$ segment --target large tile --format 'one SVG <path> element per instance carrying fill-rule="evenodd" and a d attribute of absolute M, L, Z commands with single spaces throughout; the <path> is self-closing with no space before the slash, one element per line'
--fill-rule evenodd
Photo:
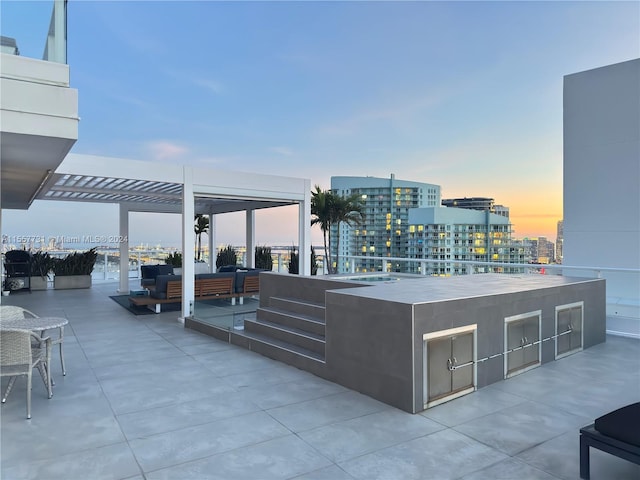
<path fill-rule="evenodd" d="M 427 478 L 440 479 L 458 478 L 466 474 L 498 462 L 508 457 L 504 454 L 453 430 L 447 429 L 344 462 L 339 465 L 348 473 L 358 479 L 401 480 L 423 479 Z"/>
<path fill-rule="evenodd" d="M 76 414 L 71 405 L 66 413 L 57 415 L 33 415 L 31 420 L 25 420 L 24 417 L 7 419 L 3 411 L 1 447 L 3 466 L 14 466 L 22 463 L 26 460 L 33 461 L 52 459 L 65 455 L 86 450 L 124 442 L 125 438 L 118 424 L 108 408 L 102 408 L 89 414 Z"/>
<path fill-rule="evenodd" d="M 477 391 L 454 400 L 428 409 L 422 412 L 421 415 L 436 421 L 450 427 L 505 409 L 526 401 L 523 397 L 510 394 L 488 386 Z"/>
<path fill-rule="evenodd" d="M 497 480 L 557 480 L 557 477 L 551 475 L 543 471 L 526 464 L 513 458 L 509 458 L 491 466 L 461 477 L 461 480 L 484 480 L 488 479 Z"/>
<path fill-rule="evenodd" d="M 248 395 L 254 399 L 255 403 L 264 409 L 276 408 L 276 407 L 298 403 L 317 398 L 347 391 L 347 389 L 341 386 L 311 375 L 297 380 L 278 384 L 262 385 L 254 387 L 249 387 L 243 390 Z"/>
<path fill-rule="evenodd" d="M 227 392 L 187 402 L 182 402 L 164 407 L 143 410 L 138 412 L 120 415 L 117 418 L 125 434 L 129 439 L 140 438 L 159 433 L 182 429 L 188 427 L 212 422 L 217 420 L 245 414 L 256 411 L 258 407 L 243 395 L 233 392 Z"/>
<path fill-rule="evenodd" d="M 240 480 L 282 480 L 296 477 L 303 473 L 315 471 L 330 464 L 328 460 L 320 455 L 294 435 L 288 435 L 283 437 L 238 449 L 197 461 L 175 466 L 167 469 L 147 473 L 147 480 L 172 480 L 178 478 L 182 480 L 229 480 L 233 479 Z M 341 477 L 331 477 L 336 480 Z"/>
<path fill-rule="evenodd" d="M 389 406 L 367 396 L 351 391 L 347 391 L 314 399 L 299 403 L 270 409 L 268 413 L 292 431 L 299 432 L 320 426 L 331 424 L 340 421 L 363 416 L 371 413 L 389 409 Z"/>
<path fill-rule="evenodd" d="M 354 480 L 354 478 L 342 469 L 336 465 L 331 465 L 331 466 L 323 468 L 294 477 L 295 478 L 291 480 Z"/>
<path fill-rule="evenodd" d="M 207 457 L 219 453 L 236 449 L 244 446 L 261 443 L 274 438 L 290 434 L 290 432 L 275 420 L 264 413 L 258 412 L 226 419 L 156 435 L 129 440 L 131 447 L 142 468 L 147 472 Z"/>
<path fill-rule="evenodd" d="M 419 415 L 414 415 L 392 408 L 387 408 L 382 411 L 345 421 L 341 421 L 333 424 L 300 433 L 300 437 L 332 461 L 340 462 L 436 432 L 446 427 Z"/>
<path fill-rule="evenodd" d="M 518 454 L 517 458 L 524 462 L 548 473 L 555 477 L 570 480 L 579 478 L 579 430 L 575 430 L 550 440 Z M 590 448 L 591 479 L 600 479 L 615 480 L 636 479 L 640 478 L 640 466 L 601 451 Z"/>
<path fill-rule="evenodd" d="M 131 379 L 129 387 L 111 393 L 105 392 L 115 414 L 122 414 L 142 411 L 152 408 L 167 406 L 228 393 L 234 393 L 235 389 L 221 382 L 205 381 L 204 377 L 199 380 L 169 384 L 164 382 L 152 385 L 144 389 L 139 389 L 135 382 L 135 378 Z"/>
<path fill-rule="evenodd" d="M 489 415 L 476 419 L 454 427 L 458 431 L 496 449 L 512 456 L 534 446 L 571 430 L 577 429 L 589 422 L 588 418 L 570 414 L 562 410 L 552 407 L 533 402 L 525 402 Z"/>
<path fill-rule="evenodd" d="M 140 469 L 131 451 L 125 442 L 99 448 L 84 450 L 43 460 L 31 460 L 22 462 L 18 465 L 8 466 L 3 462 L 0 476 L 4 479 L 36 479 L 59 480 L 81 479 L 102 480 L 118 480 L 128 478 L 141 478 Z"/>

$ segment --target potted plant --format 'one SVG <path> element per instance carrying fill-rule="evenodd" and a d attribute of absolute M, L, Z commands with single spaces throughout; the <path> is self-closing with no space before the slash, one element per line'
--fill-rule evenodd
<path fill-rule="evenodd" d="M 299 274 L 299 258 L 297 250 L 295 246 L 293 246 L 290 250 L 290 257 L 288 265 L 288 272 L 291 274 Z"/>
<path fill-rule="evenodd" d="M 254 262 L 255 268 L 267 270 L 271 271 L 273 267 L 273 260 L 271 251 L 271 247 L 263 246 L 256 246 L 255 251 Z"/>
<path fill-rule="evenodd" d="M 182 275 L 182 252 L 175 252 L 171 253 L 166 257 L 165 262 L 168 265 L 172 265 L 173 267 L 174 274 L 178 275 Z"/>
<path fill-rule="evenodd" d="M 52 258 L 48 252 L 36 251 L 31 255 L 30 282 L 31 290 L 46 290 L 48 285 L 48 275 L 52 268 Z"/>
<path fill-rule="evenodd" d="M 216 262 L 216 266 L 218 270 L 221 267 L 232 266 L 236 267 L 237 263 L 237 254 L 235 250 L 232 245 L 228 245 L 220 250 L 217 255 Z"/>
<path fill-rule="evenodd" d="M 54 273 L 54 289 L 88 288 L 91 287 L 91 276 L 97 257 L 97 252 L 95 247 L 83 252 L 77 252 L 71 253 L 62 258 L 54 258 L 52 264 L 52 269 Z"/>

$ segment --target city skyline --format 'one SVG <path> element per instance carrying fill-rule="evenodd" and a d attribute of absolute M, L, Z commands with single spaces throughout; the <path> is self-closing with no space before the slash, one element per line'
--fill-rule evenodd
<path fill-rule="evenodd" d="M 482 196 L 509 207 L 516 238 L 544 236 L 554 240 L 558 220 L 562 219 L 562 82 L 565 75 L 638 57 L 640 9 L 638 2 L 283 2 L 77 2 L 68 4 L 68 56 L 72 87 L 79 90 L 80 128 L 73 152 L 207 166 L 214 168 L 304 177 L 328 189 L 331 176 L 348 175 L 408 178 L 442 186 L 442 198 Z M 3 211 L 2 231 L 11 235 L 118 235 L 117 206 L 36 201 L 29 211 Z M 2 35 L 15 37 L 22 55 L 40 57 L 48 24 L 48 2 L 2 2 Z M 178 215 L 132 214 L 130 244 L 179 244 L 180 226 Z M 287 244 L 297 240 L 295 207 L 275 212 L 257 212 L 256 243 Z M 216 243 L 243 243 L 244 215 L 218 216 Z M 321 235 L 314 230 L 314 244 L 321 243 Z"/>

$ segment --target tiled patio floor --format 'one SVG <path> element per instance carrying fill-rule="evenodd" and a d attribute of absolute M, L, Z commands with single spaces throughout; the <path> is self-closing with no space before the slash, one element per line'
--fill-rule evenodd
<path fill-rule="evenodd" d="M 20 305 L 42 315 L 65 316 L 71 321 L 65 332 L 66 377 L 62 376 L 56 351 L 53 358 L 54 397 L 48 400 L 40 378 L 34 376 L 32 420 L 25 420 L 25 381 L 20 379 L 1 411 L 1 478 L 5 480 L 36 479 L 92 480 L 97 479 L 328 479 L 577 479 L 579 466 L 578 430 L 597 416 L 640 399 L 640 340 L 608 336 L 607 342 L 416 415 L 410 415 L 365 396 L 273 360 L 183 328 L 174 312 L 136 317 L 107 297 L 115 293 L 116 284 L 95 284 L 91 289 L 24 293 L 3 298 L 3 303 Z M 640 479 L 640 467 L 592 449 L 592 479 Z"/>

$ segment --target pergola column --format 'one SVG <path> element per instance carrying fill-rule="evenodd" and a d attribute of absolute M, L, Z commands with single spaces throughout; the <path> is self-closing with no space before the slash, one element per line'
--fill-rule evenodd
<path fill-rule="evenodd" d="M 209 272 L 214 273 L 216 270 L 216 264 L 217 252 L 215 248 L 215 232 L 216 234 L 215 225 L 215 215 L 211 214 L 208 215 L 209 221 L 208 243 L 209 259 Z"/>
<path fill-rule="evenodd" d="M 119 285 L 118 292 L 122 293 L 129 292 L 129 243 L 128 239 L 129 235 L 129 209 L 125 204 L 120 204 L 119 207 L 119 256 L 120 260 L 119 277 Z M 105 270 L 107 267 L 106 262 L 105 264 Z"/>
<path fill-rule="evenodd" d="M 255 232 L 255 210 L 251 209 L 246 211 L 246 268 L 254 268 Z"/>
<path fill-rule="evenodd" d="M 306 179 L 304 180 L 305 188 L 304 201 L 299 203 L 299 225 L 298 229 L 299 235 L 299 271 L 301 275 L 310 276 L 311 274 L 311 264 L 310 260 L 311 250 L 311 237 L 310 233 L 311 219 L 311 193 L 310 180 Z"/>
<path fill-rule="evenodd" d="M 183 260 L 182 265 L 182 314 L 181 321 L 192 315 L 195 293 L 195 254 L 194 250 L 195 238 L 194 226 L 195 206 L 195 201 L 193 183 L 193 171 L 191 167 L 185 166 L 183 169 L 183 187 L 182 210 L 182 256 Z"/>

